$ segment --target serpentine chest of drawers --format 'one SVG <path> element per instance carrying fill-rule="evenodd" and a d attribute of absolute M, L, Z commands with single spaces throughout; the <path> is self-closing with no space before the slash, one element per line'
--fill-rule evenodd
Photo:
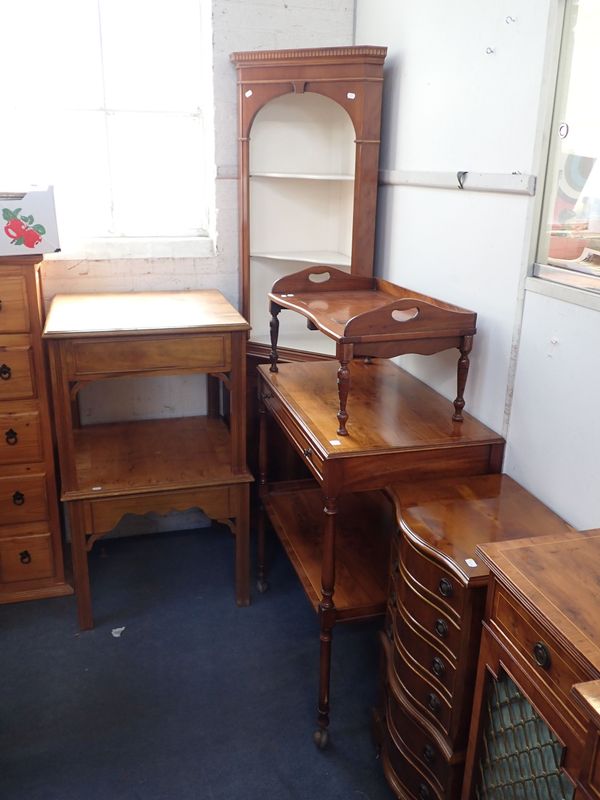
<path fill-rule="evenodd" d="M 0 257 L 0 603 L 70 594 L 73 590 L 65 581 L 48 393 L 41 338 L 42 310 L 38 257 Z"/>
<path fill-rule="evenodd" d="M 396 796 L 405 800 L 456 800 L 460 795 L 474 691 L 476 668 L 489 573 L 488 568 L 475 552 L 479 543 L 536 536 L 542 532 L 565 533 L 571 530 L 567 524 L 506 475 L 493 474 L 395 485 L 388 489 L 397 509 L 398 533 L 392 544 L 390 587 L 383 644 L 382 701 L 377 717 L 384 773 Z"/>

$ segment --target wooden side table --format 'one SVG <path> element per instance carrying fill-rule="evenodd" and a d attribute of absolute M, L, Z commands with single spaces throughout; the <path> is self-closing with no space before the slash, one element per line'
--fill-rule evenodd
<path fill-rule="evenodd" d="M 333 627 L 337 621 L 357 619 L 384 613 L 387 601 L 387 565 L 393 517 L 380 490 L 392 482 L 455 475 L 471 475 L 500 471 L 504 442 L 500 436 L 467 414 L 461 424 L 452 420 L 451 403 L 387 359 L 368 363 L 356 361 L 350 364 L 353 386 L 353 436 L 337 438 L 337 410 L 336 362 L 299 362 L 280 365 L 277 373 L 272 373 L 266 365 L 259 367 L 260 425 L 260 491 L 262 505 L 292 562 L 320 620 L 320 672 L 317 744 L 324 747 L 328 739 L 330 666 Z M 278 424 L 317 482 L 267 483 L 269 447 L 266 433 L 266 413 Z M 259 528 L 259 587 L 264 585 L 264 530 Z"/>
<path fill-rule="evenodd" d="M 545 800 L 599 797 L 600 785 L 596 752 L 598 737 L 594 729 L 597 683 L 600 676 L 600 585 L 598 579 L 600 559 L 600 530 L 481 545 L 477 553 L 489 568 L 491 575 L 477 674 L 462 799 L 494 800 L 500 796 L 538 797 Z M 589 692 L 580 685 L 589 683 Z"/>
<path fill-rule="evenodd" d="M 430 355 L 451 348 L 458 348 L 460 352 L 457 369 L 457 396 L 454 402 L 453 421 L 463 420 L 464 394 L 469 367 L 469 357 L 476 328 L 476 313 L 377 278 L 347 274 L 333 267 L 324 265 L 312 267 L 277 280 L 269 293 L 271 316 L 271 371 L 277 372 L 279 323 L 278 316 L 282 309 L 290 309 L 306 317 L 309 329 L 319 330 L 335 342 L 336 356 L 340 364 L 337 376 L 339 402 L 337 435 L 349 435 L 346 426 L 348 418 L 346 407 L 350 384 L 349 363 L 355 358 L 388 358 L 410 353 Z"/>
<path fill-rule="evenodd" d="M 218 291 L 166 292 L 55 296 L 43 331 L 49 349 L 62 482 L 62 498 L 69 514 L 73 564 L 80 628 L 93 628 L 87 554 L 96 540 L 112 529 L 124 514 L 166 513 L 198 506 L 212 519 L 228 522 L 236 538 L 236 600 L 239 606 L 249 604 L 249 483 L 253 480 L 245 464 L 245 349 L 248 324 Z M 78 392 L 91 382 L 129 376 L 178 375 L 207 373 L 207 416 L 80 425 L 76 404 Z M 230 394 L 227 417 L 222 412 L 221 386 Z"/>

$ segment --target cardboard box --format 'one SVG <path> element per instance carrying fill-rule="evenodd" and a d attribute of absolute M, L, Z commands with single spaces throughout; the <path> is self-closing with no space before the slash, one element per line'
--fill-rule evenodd
<path fill-rule="evenodd" d="M 7 256 L 41 254 L 60 250 L 55 210 L 53 187 L 32 187 L 23 191 L 4 192 L 0 189 L 0 256 Z"/>

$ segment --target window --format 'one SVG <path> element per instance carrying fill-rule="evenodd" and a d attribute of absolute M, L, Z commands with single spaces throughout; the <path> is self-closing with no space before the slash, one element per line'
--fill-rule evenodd
<path fill-rule="evenodd" d="M 16 190 L 31 184 L 54 186 L 61 247 L 72 253 L 91 241 L 127 243 L 129 255 L 136 242 L 170 239 L 191 239 L 206 236 L 209 226 L 209 186 L 211 151 L 204 110 L 210 107 L 210 32 L 202 29 L 202 0 L 170 0 L 169 4 L 127 0 L 31 0 L 18 7 L 0 0 L 4 10 L 0 38 L 5 83 L 0 118 L 3 145 L 0 191 Z"/>
<path fill-rule="evenodd" d="M 596 0 L 567 0 L 557 91 L 543 206 L 541 231 L 534 275 L 594 292 L 600 292 L 600 105 L 597 101 L 598 89 L 597 44 L 600 39 L 600 3 Z"/>

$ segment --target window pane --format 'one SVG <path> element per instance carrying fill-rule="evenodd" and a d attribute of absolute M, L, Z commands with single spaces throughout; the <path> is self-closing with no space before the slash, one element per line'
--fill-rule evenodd
<path fill-rule="evenodd" d="M 202 225 L 207 217 L 204 191 L 202 128 L 201 119 L 196 115 L 118 112 L 108 114 L 107 121 L 113 190 L 114 228 L 110 234 L 120 236 L 194 236 L 202 232 Z"/>
<path fill-rule="evenodd" d="M 39 114 L 52 113 L 54 121 L 57 109 L 99 109 L 103 103 L 102 65 L 97 0 L 27 0 L 26 4 L 0 0 L 0 53 L 4 74 L 3 111 L 18 110 L 24 111 L 35 110 Z"/>
<path fill-rule="evenodd" d="M 551 149 L 538 258 L 538 262 L 600 276 L 600 106 L 597 100 L 597 43 L 600 39 L 600 3 L 596 0 L 574 0 L 568 4 L 561 61 L 558 95 L 552 134 Z"/>
<path fill-rule="evenodd" d="M 124 110 L 167 110 L 197 112 L 200 106 L 203 88 L 200 7 L 199 0 L 171 0 L 167 3 L 149 3 L 145 0 L 100 0 L 106 103 L 107 109 Z"/>

